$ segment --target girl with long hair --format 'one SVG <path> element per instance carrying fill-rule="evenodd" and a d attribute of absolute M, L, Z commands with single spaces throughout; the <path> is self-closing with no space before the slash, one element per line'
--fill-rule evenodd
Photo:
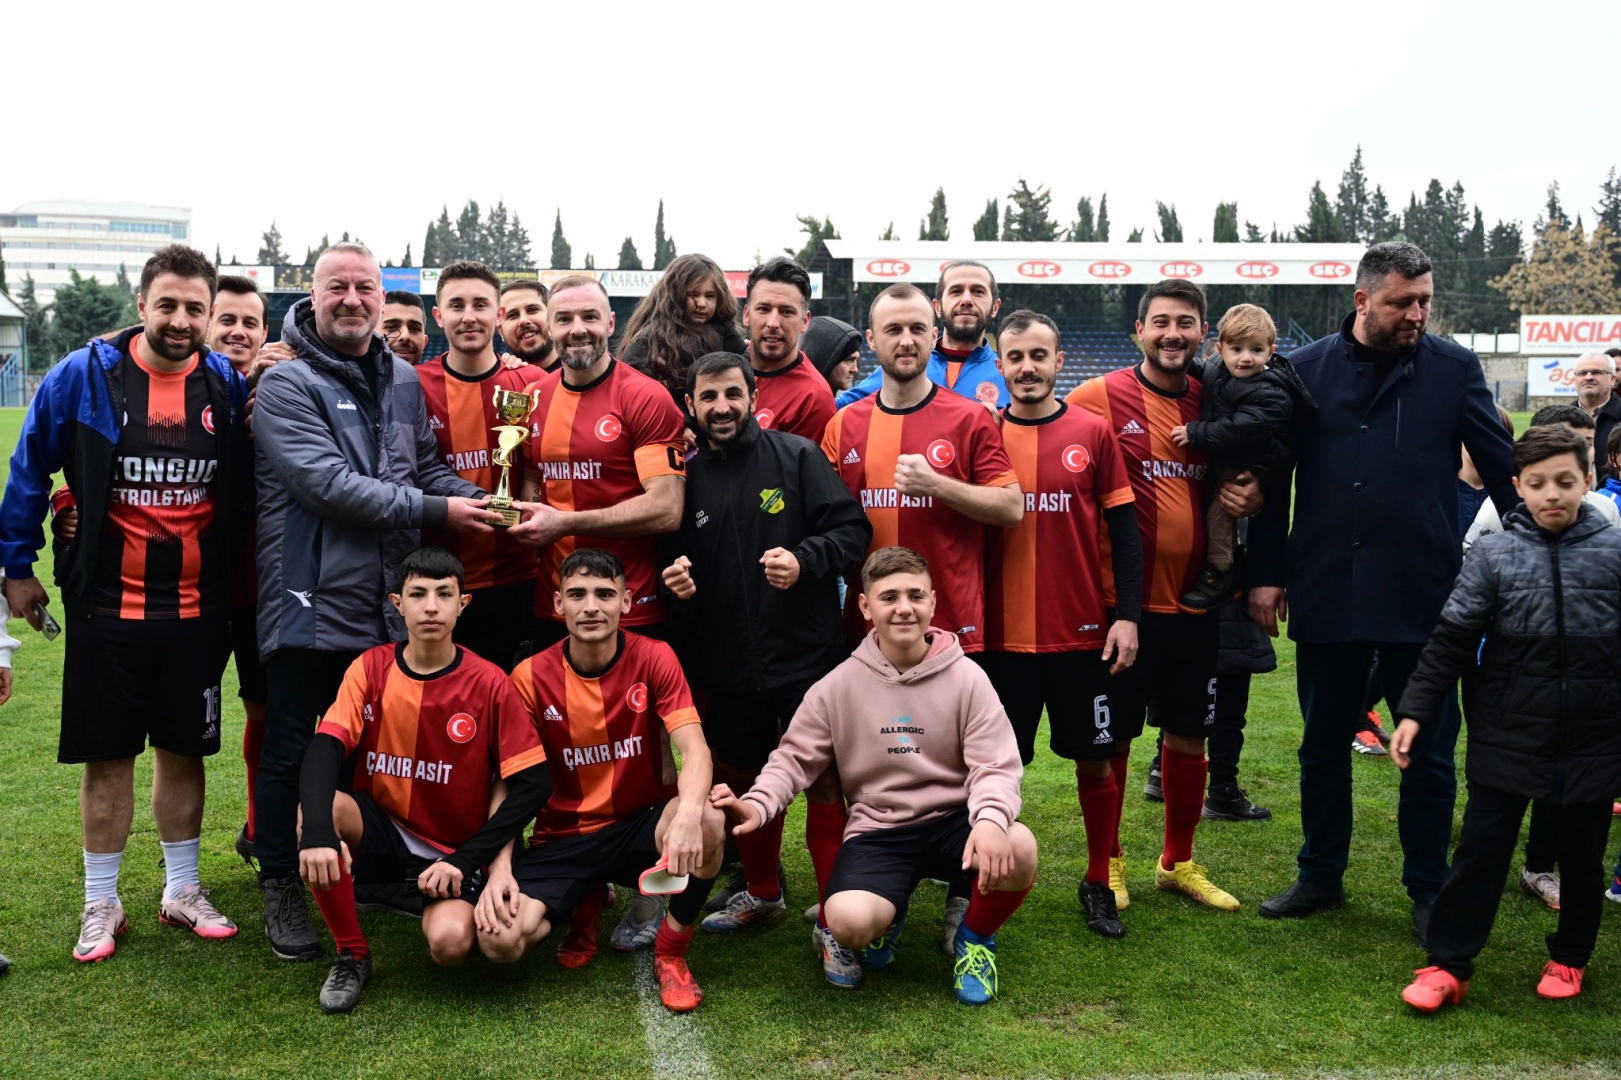
<path fill-rule="evenodd" d="M 738 306 L 717 263 L 700 253 L 677 257 L 632 314 L 623 333 L 620 359 L 664 384 L 685 414 L 686 377 L 691 365 L 708 352 L 723 351 L 747 356 L 745 344 L 737 327 Z"/>

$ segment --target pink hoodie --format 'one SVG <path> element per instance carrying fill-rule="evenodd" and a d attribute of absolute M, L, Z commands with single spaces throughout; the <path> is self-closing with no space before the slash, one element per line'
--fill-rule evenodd
<path fill-rule="evenodd" d="M 954 633 L 930 628 L 930 645 L 924 661 L 902 674 L 882 654 L 874 630 L 842 664 L 810 688 L 781 741 L 744 800 L 758 808 L 768 822 L 836 760 L 850 816 L 845 836 L 922 822 L 967 805 L 972 823 L 987 819 L 1007 829 L 1020 813 L 1022 766 L 1012 727 L 986 673 L 964 654 Z"/>

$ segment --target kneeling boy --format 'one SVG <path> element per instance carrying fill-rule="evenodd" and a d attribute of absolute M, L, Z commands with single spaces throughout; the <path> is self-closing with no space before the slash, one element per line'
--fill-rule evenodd
<path fill-rule="evenodd" d="M 514 963 L 549 934 L 554 922 L 570 921 L 570 931 L 557 952 L 560 965 L 581 968 L 594 958 L 607 883 L 634 881 L 661 862 L 672 876 L 689 878 L 685 889 L 672 897 L 655 941 L 655 964 L 663 1003 L 674 1012 L 691 1011 L 703 996 L 685 961 L 694 925 L 722 863 L 725 820 L 708 802 L 712 777 L 711 759 L 688 685 L 670 646 L 618 628 L 632 604 L 621 560 L 604 550 L 580 547 L 562 560 L 554 604 L 569 637 L 518 665 L 511 678 L 539 728 L 555 791 L 538 818 L 531 846 L 514 858 L 498 857 L 478 913 L 480 946 L 493 961 Z M 669 744 L 682 755 L 678 775 Z"/>
<path fill-rule="evenodd" d="M 447 967 L 463 963 L 475 942 L 474 909 L 480 889 L 480 868 L 510 846 L 552 791 L 544 750 L 522 701 L 501 668 L 452 643 L 452 631 L 469 598 L 462 590 L 463 566 L 449 551 L 429 546 L 411 553 L 402 564 L 401 592 L 389 598 L 405 618 L 408 641 L 371 648 L 354 661 L 307 751 L 301 773 L 301 873 L 333 935 L 338 954 L 319 997 L 325 1012 L 351 1012 L 372 972 L 369 947 L 357 920 L 354 890 L 356 880 L 373 885 L 410 882 L 426 900 L 421 923 L 434 961 Z M 344 761 L 354 755 L 353 795 L 336 790 Z"/>
<path fill-rule="evenodd" d="M 850 818 L 814 934 L 830 982 L 855 987 L 863 977 L 852 951 L 864 949 L 867 968 L 885 967 L 892 961 L 906 918 L 907 899 L 923 877 L 965 885 L 975 878 L 966 915 L 955 939 L 955 990 L 964 1004 L 984 1004 L 998 992 L 994 933 L 1022 903 L 1036 876 L 1037 844 L 1030 830 L 1020 823 L 1022 766 L 1014 732 L 987 675 L 965 656 L 954 634 L 929 626 L 936 604 L 926 561 L 907 547 L 887 547 L 874 552 L 863 565 L 860 609 L 875 628 L 840 666 L 812 687 L 752 789 L 740 798 L 718 785 L 711 800 L 738 821 L 734 832 L 743 836 L 771 820 L 835 760 Z"/>

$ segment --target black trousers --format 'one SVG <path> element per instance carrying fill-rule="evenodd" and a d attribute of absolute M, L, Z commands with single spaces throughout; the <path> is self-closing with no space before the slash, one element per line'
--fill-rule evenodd
<path fill-rule="evenodd" d="M 1211 787 L 1236 783 L 1240 757 L 1244 742 L 1244 730 L 1252 675 L 1248 672 L 1218 675 L 1214 721 L 1207 741 L 1208 781 Z"/>
<path fill-rule="evenodd" d="M 1470 782 L 1460 838 L 1447 879 L 1435 901 L 1428 929 L 1430 961 L 1463 981 L 1472 978 L 1475 958 L 1488 941 L 1515 851 L 1528 798 Z M 1607 800 L 1566 805 L 1544 804 L 1556 843 L 1557 859 L 1563 874 L 1557 930 L 1545 938 L 1552 960 L 1574 967 L 1585 967 L 1592 953 L 1600 927 L 1606 872 L 1605 858 L 1612 804 Z"/>
<path fill-rule="evenodd" d="M 335 700 L 345 672 L 359 654 L 286 647 L 273 653 L 265 660 L 269 686 L 264 739 L 255 793 L 256 826 L 255 841 L 261 880 L 290 877 L 298 873 L 297 836 L 297 814 L 299 799 L 299 775 L 306 750 L 312 739 L 319 719 Z"/>

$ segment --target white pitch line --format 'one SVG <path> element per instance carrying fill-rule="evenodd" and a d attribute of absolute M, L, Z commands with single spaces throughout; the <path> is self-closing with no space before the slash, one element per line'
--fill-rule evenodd
<path fill-rule="evenodd" d="M 702 1032 L 694 1014 L 677 1015 L 662 1005 L 651 949 L 644 949 L 635 955 L 635 982 L 641 1008 L 641 1018 L 655 1080 L 713 1080 L 717 1075 L 703 1044 Z"/>

